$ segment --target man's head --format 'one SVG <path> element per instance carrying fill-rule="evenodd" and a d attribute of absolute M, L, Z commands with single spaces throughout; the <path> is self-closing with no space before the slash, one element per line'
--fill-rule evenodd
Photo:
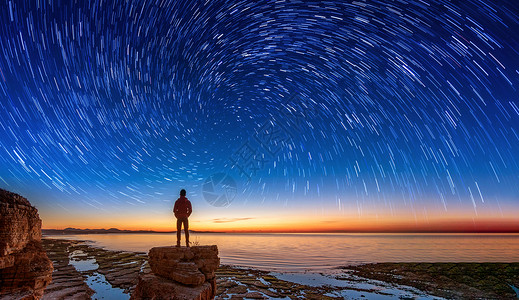
<path fill-rule="evenodd" d="M 186 190 L 184 189 L 183 188 L 180 192 L 180 196 L 186 196 Z"/>

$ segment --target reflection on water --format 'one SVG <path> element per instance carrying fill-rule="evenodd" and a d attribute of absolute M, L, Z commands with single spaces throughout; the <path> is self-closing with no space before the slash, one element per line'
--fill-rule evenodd
<path fill-rule="evenodd" d="M 129 299 L 129 295 L 124 293 L 124 290 L 117 288 L 113 288 L 103 275 L 97 272 L 95 272 L 99 267 L 95 259 L 87 256 L 87 254 L 80 250 L 75 250 L 69 254 L 69 261 L 71 265 L 73 265 L 76 270 L 83 274 L 86 274 L 86 282 L 91 289 L 95 292 L 91 299 L 102 299 L 125 300 Z"/>
<path fill-rule="evenodd" d="M 92 299 L 97 299 L 97 300 L 101 299 L 118 300 L 128 300 L 131 295 L 125 294 L 123 290 L 119 288 L 115 288 L 110 285 L 106 279 L 104 275 L 103 275 L 96 272 L 91 275 L 87 275 L 86 284 L 96 292 L 92 295 Z"/>
<path fill-rule="evenodd" d="M 80 250 L 75 250 L 69 254 L 69 262 L 74 266 L 77 271 L 82 272 L 90 271 L 98 269 L 98 265 L 95 259 L 87 257 L 87 254 Z"/>
<path fill-rule="evenodd" d="M 428 234 L 424 235 L 402 234 L 254 234 L 192 233 L 193 241 L 198 240 L 201 245 L 214 244 L 218 245 L 222 263 L 251 267 L 267 270 L 294 271 L 316 271 L 339 266 L 369 262 L 519 262 L 519 234 L 470 234 L 466 235 L 448 234 Z M 122 250 L 140 252 L 147 252 L 151 247 L 159 246 L 174 245 L 176 241 L 175 233 L 169 234 L 101 234 L 58 236 L 54 237 L 81 240 L 89 240 L 102 247 L 112 250 Z"/>

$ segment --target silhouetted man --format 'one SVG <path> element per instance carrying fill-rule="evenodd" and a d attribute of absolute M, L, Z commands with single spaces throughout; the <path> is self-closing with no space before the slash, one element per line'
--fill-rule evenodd
<path fill-rule="evenodd" d="M 177 199 L 174 205 L 173 211 L 175 216 L 177 219 L 177 247 L 180 247 L 181 236 L 181 232 L 182 224 L 184 224 L 184 229 L 186 241 L 186 246 L 189 247 L 189 243 L 188 218 L 192 212 L 192 208 L 191 203 L 186 197 L 186 190 L 182 189 L 180 192 L 180 198 Z"/>

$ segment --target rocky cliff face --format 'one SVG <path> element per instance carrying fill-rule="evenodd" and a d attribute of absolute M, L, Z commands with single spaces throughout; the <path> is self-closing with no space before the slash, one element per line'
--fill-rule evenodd
<path fill-rule="evenodd" d="M 43 294 L 44 289 L 50 282 L 53 268 L 51 263 L 41 245 L 41 220 L 38 215 L 37 209 L 32 206 L 26 199 L 16 194 L 0 189 L 0 298 L 5 299 L 39 299 Z"/>
<path fill-rule="evenodd" d="M 153 273 L 140 276 L 138 284 L 132 296 L 132 299 L 187 299 L 200 300 L 213 299 L 216 292 L 216 287 L 215 272 L 220 263 L 217 246 L 175 247 L 155 247 L 150 250 L 148 256 L 150 266 Z"/>

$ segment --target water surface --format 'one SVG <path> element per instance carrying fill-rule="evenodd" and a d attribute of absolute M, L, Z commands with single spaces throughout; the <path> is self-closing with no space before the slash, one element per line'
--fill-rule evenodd
<path fill-rule="evenodd" d="M 214 244 L 218 245 L 222 263 L 268 270 L 287 271 L 320 271 L 346 265 L 374 262 L 519 262 L 519 234 L 245 234 L 223 233 L 191 233 L 192 242 L 202 245 Z M 111 250 L 119 250 L 139 252 L 147 252 L 151 247 L 174 245 L 177 241 L 174 233 L 164 234 L 101 234 L 48 236 L 50 237 L 92 241 L 96 245 Z"/>

